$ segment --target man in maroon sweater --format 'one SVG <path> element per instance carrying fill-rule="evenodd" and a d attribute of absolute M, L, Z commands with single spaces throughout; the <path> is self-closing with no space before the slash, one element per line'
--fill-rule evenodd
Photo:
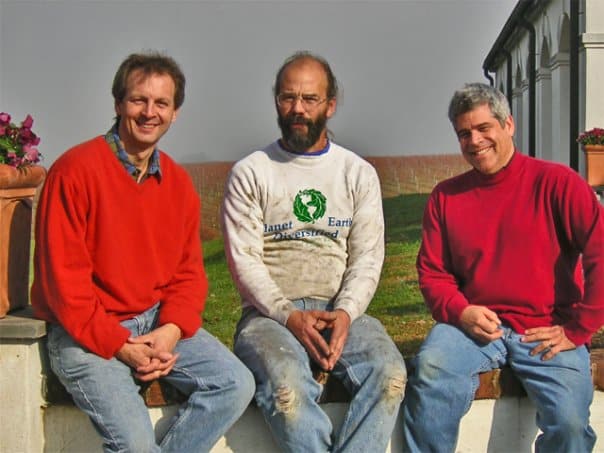
<path fill-rule="evenodd" d="M 37 316 L 48 321 L 48 347 L 51 366 L 76 403 L 89 417 L 102 438 L 105 451 L 128 452 L 207 452 L 246 408 L 253 395 L 254 385 L 252 374 L 230 351 L 200 327 L 207 289 L 199 236 L 200 214 L 199 198 L 186 171 L 156 146 L 173 122 L 184 99 L 185 78 L 177 64 L 169 57 L 154 53 L 131 55 L 122 63 L 115 76 L 112 90 L 117 118 L 112 128 L 105 134 L 74 147 L 63 154 L 50 169 L 37 207 L 35 265 L 32 302 Z M 169 382 L 188 398 L 171 421 L 164 436 L 157 443 L 148 411 L 139 393 L 140 382 L 158 378 Z"/>
<path fill-rule="evenodd" d="M 428 336 L 415 359 L 415 371 L 409 380 L 404 406 L 404 434 L 409 451 L 455 451 L 461 416 L 470 408 L 481 372 L 509 364 L 522 383 L 537 410 L 537 425 L 542 431 L 535 443 L 536 451 L 591 451 L 597 438 L 589 423 L 589 408 L 593 395 L 587 346 L 591 337 L 604 323 L 604 221 L 603 210 L 590 187 L 573 171 L 565 166 L 524 156 L 513 145 L 514 124 L 506 98 L 494 88 L 481 84 L 469 84 L 454 94 L 449 107 L 449 117 L 458 138 L 462 154 L 474 169 L 436 185 L 424 213 L 422 244 L 417 260 L 420 289 L 437 323 Z"/>

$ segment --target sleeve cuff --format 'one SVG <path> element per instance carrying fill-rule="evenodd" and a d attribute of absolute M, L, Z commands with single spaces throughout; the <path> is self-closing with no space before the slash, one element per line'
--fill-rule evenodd
<path fill-rule="evenodd" d="M 201 315 L 197 312 L 193 311 L 185 313 L 180 313 L 176 316 L 172 313 L 167 313 L 163 310 L 160 310 L 159 325 L 163 325 L 169 323 L 173 323 L 181 329 L 183 339 L 192 337 L 202 325 L 202 320 Z"/>
<path fill-rule="evenodd" d="M 571 330 L 567 327 L 563 327 L 565 332 L 566 337 L 577 347 L 590 343 L 592 335 L 581 331 Z"/>
<path fill-rule="evenodd" d="M 351 303 L 339 303 L 337 302 L 334 306 L 334 310 L 337 309 L 342 310 L 346 312 L 350 318 L 351 323 L 355 321 L 362 313 Z"/>
<path fill-rule="evenodd" d="M 464 301 L 456 300 L 458 301 L 451 301 L 447 307 L 446 311 L 448 319 L 444 321 L 456 326 L 460 327 L 460 318 L 462 313 L 470 304 Z"/>

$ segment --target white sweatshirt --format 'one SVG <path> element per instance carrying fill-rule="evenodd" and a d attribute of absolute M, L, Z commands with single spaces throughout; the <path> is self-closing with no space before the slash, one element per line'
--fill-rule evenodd
<path fill-rule="evenodd" d="M 353 321 L 365 311 L 377 287 L 384 256 L 384 229 L 382 203 L 379 181 L 375 170 L 369 163 L 350 151 L 334 143 L 330 143 L 328 152 L 317 155 L 310 154 L 298 155 L 284 150 L 275 142 L 263 150 L 255 152 L 235 164 L 227 181 L 222 212 L 222 225 L 229 268 L 241 296 L 243 307 L 254 306 L 262 313 L 284 324 L 294 309 L 291 301 L 303 297 L 333 300 L 334 308 L 344 309 Z"/>

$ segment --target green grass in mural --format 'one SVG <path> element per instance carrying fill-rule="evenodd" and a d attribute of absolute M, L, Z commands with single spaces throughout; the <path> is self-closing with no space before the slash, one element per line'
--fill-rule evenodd
<path fill-rule="evenodd" d="M 421 219 L 427 198 L 426 194 L 398 195 L 384 200 L 384 210 L 386 229 L 386 256 L 381 278 L 376 294 L 367 312 L 382 322 L 404 355 L 412 354 L 416 350 L 432 324 L 431 318 L 425 306 L 417 285 L 417 275 L 415 269 L 415 259 L 419 246 L 421 230 Z M 240 314 L 239 298 L 230 277 L 226 263 L 222 240 L 204 241 L 204 260 L 210 285 L 204 318 L 204 327 L 231 348 L 235 326 Z"/>
<path fill-rule="evenodd" d="M 203 243 L 204 262 L 209 284 L 208 296 L 206 302 L 206 307 L 203 315 L 205 328 L 232 349 L 234 329 L 241 313 L 239 296 L 236 290 L 227 267 L 222 238 L 211 241 L 207 241 Z"/>

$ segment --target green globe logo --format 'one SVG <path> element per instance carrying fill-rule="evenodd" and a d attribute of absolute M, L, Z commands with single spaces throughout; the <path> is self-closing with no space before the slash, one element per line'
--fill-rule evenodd
<path fill-rule="evenodd" d="M 320 191 L 313 189 L 300 190 L 295 198 L 293 206 L 293 212 L 297 219 L 306 223 L 312 223 L 324 216 L 326 209 L 326 198 Z"/>

